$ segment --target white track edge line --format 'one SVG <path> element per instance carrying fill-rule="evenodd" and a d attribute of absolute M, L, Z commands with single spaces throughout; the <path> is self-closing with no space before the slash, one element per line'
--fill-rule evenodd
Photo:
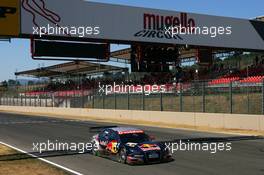
<path fill-rule="evenodd" d="M 46 159 L 38 157 L 38 156 L 32 154 L 20 149 L 6 143 L 0 141 L 0 144 L 4 145 L 13 149 L 15 149 L 15 150 L 28 155 L 34 158 L 36 158 L 42 161 L 52 165 L 59 168 L 71 173 L 75 174 L 76 175 L 84 175 L 78 172 L 63 166 L 56 163 L 50 161 Z"/>

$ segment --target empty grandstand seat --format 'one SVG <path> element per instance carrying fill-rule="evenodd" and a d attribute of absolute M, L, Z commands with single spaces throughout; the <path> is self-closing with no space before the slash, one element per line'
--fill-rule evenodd
<path fill-rule="evenodd" d="M 213 80 L 210 82 L 209 81 L 209 85 L 225 84 L 229 84 L 230 82 L 239 80 L 241 78 L 237 77 L 230 77 L 226 78 L 221 78 Z"/>
<path fill-rule="evenodd" d="M 239 81 L 242 83 L 261 83 L 263 81 L 264 77 L 264 76 L 252 76 L 250 77 L 245 78 Z"/>

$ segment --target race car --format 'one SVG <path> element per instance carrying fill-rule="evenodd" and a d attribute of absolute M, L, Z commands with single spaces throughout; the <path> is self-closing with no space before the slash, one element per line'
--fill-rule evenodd
<path fill-rule="evenodd" d="M 92 137 L 92 144 L 95 145 L 92 150 L 92 153 L 97 156 L 107 157 L 113 160 L 115 160 L 121 163 L 133 165 L 138 164 L 147 164 L 164 162 L 168 162 L 173 160 L 172 156 L 163 143 L 155 142 L 152 137 L 148 136 L 143 130 L 135 128 L 125 127 L 108 127 L 104 128 L 97 134 Z"/>

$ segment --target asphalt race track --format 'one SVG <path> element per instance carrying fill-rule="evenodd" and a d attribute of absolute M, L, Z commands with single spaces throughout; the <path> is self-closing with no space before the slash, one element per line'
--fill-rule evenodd
<path fill-rule="evenodd" d="M 88 153 L 83 154 L 54 152 L 41 154 L 46 159 L 86 175 L 166 175 L 224 175 L 230 174 L 246 175 L 250 174 L 259 175 L 264 175 L 264 139 L 257 139 L 253 137 L 245 138 L 239 136 L 235 136 L 188 131 L 172 129 L 166 129 L 147 127 L 137 127 L 144 129 L 149 135 L 155 135 L 156 140 L 165 140 L 194 139 L 196 138 L 208 141 L 217 139 L 224 140 L 232 139 L 232 149 L 229 153 L 225 151 L 212 154 L 210 152 L 196 151 L 179 151 L 173 154 L 175 161 L 168 163 L 139 166 L 134 166 L 124 165 L 104 158 L 96 157 Z M 109 124 L 94 122 L 66 120 L 43 117 L 37 117 L 12 114 L 0 113 L 0 141 L 34 154 L 33 151 L 33 142 L 47 142 L 47 140 L 58 140 L 61 142 L 88 142 L 90 137 L 95 133 L 90 133 L 90 127 L 99 126 L 104 126 Z M 9 157 L 0 157 L 0 163 Z"/>

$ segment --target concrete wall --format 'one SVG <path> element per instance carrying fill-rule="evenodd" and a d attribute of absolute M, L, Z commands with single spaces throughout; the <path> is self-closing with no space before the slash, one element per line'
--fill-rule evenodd
<path fill-rule="evenodd" d="M 201 113 L 169 112 L 148 111 L 124 110 L 114 110 L 92 109 L 68 108 L 55 108 L 33 107 L 7 106 L 0 106 L 0 111 L 6 111 L 21 112 L 43 114 L 48 114 L 64 116 L 68 116 L 73 119 L 75 115 L 84 119 L 93 117 L 97 119 L 117 121 L 135 121 L 144 123 L 151 122 L 158 123 L 166 125 L 182 125 L 194 127 L 204 127 L 224 129 L 236 129 L 247 130 L 264 131 L 264 115 L 252 115 L 230 114 Z"/>

